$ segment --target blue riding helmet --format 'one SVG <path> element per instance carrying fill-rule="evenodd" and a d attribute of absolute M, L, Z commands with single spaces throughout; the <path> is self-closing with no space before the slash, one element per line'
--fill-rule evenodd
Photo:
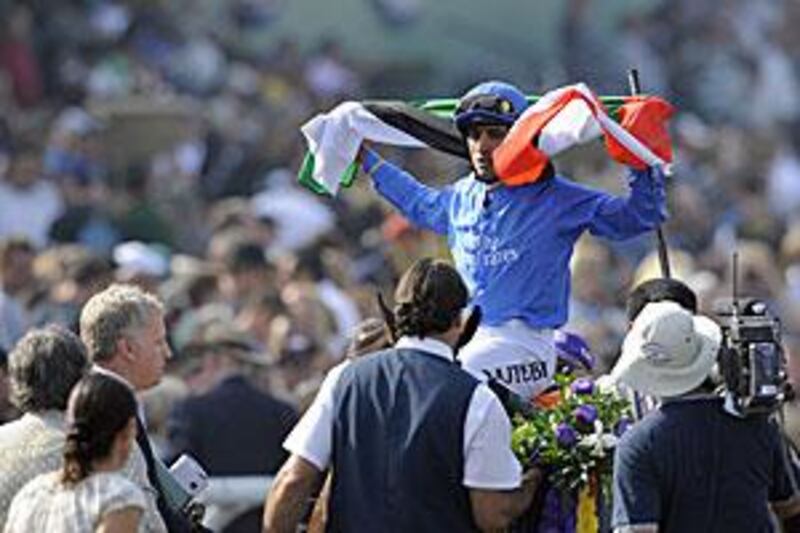
<path fill-rule="evenodd" d="M 461 99 L 454 115 L 455 126 L 463 133 L 473 123 L 496 124 L 511 126 L 528 106 L 526 97 L 519 89 L 512 85 L 501 81 L 487 81 L 479 84 L 469 90 Z"/>

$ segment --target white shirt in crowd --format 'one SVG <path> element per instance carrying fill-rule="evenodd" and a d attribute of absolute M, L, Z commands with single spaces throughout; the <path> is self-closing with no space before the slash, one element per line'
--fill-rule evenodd
<path fill-rule="evenodd" d="M 39 476 L 23 487 L 13 500 L 5 529 L 5 533 L 24 533 L 36 531 L 52 533 L 87 532 L 96 530 L 100 521 L 113 512 L 132 508 L 142 511 L 146 510 L 146 498 L 141 489 L 130 480 L 116 472 L 101 472 L 92 474 L 75 485 L 66 485 L 61 482 L 61 472 L 57 471 Z M 136 533 L 145 533 L 149 530 L 141 518 Z"/>
<path fill-rule="evenodd" d="M 63 213 L 63 203 L 56 187 L 51 182 L 39 181 L 29 187 L 22 189 L 7 183 L 0 182 L 0 237 L 19 235 L 29 238 L 37 247 L 43 247 L 48 243 L 50 226 Z"/>
<path fill-rule="evenodd" d="M 521 466 L 511 450 L 511 423 L 501 403 L 485 384 L 481 383 L 475 388 L 468 407 L 464 425 L 464 472 L 463 485 L 469 488 L 492 490 L 509 490 L 519 488 L 521 481 Z M 284 447 L 291 453 L 295 454 L 312 463 L 320 470 L 326 470 L 331 460 L 334 417 L 334 390 L 344 369 L 351 361 L 345 361 L 329 371 L 314 401 L 284 442 Z M 444 343 L 433 339 L 403 337 L 395 344 L 395 348 L 415 349 L 436 355 L 452 361 L 452 348 Z"/>

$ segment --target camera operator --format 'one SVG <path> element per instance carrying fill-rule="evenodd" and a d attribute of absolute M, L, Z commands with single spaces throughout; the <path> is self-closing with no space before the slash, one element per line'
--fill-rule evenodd
<path fill-rule="evenodd" d="M 746 533 L 770 532 L 774 530 L 770 508 L 787 532 L 800 531 L 800 502 L 789 468 L 789 463 L 779 428 L 765 414 L 733 415 L 724 408 L 724 398 L 712 392 L 709 377 L 723 342 L 722 328 L 708 318 L 693 315 L 674 302 L 649 303 L 637 317 L 623 344 L 621 357 L 611 373 L 617 380 L 638 392 L 659 397 L 663 403 L 626 433 L 617 447 L 614 466 L 613 524 L 615 532 Z"/>

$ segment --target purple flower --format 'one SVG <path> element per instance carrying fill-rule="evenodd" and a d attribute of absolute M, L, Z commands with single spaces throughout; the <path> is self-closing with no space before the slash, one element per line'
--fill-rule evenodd
<path fill-rule="evenodd" d="M 569 448 L 575 445 L 578 439 L 578 435 L 574 428 L 570 425 L 562 422 L 557 425 L 555 429 L 556 440 L 562 447 Z"/>
<path fill-rule="evenodd" d="M 614 429 L 614 433 L 617 437 L 621 437 L 630 427 L 633 423 L 631 419 L 627 417 L 623 417 L 616 423 Z"/>
<path fill-rule="evenodd" d="M 597 409 L 594 405 L 584 404 L 574 409 L 572 413 L 578 423 L 582 426 L 592 426 L 598 417 L 598 413 Z"/>
<path fill-rule="evenodd" d="M 570 388 L 574 394 L 579 395 L 591 395 L 594 390 L 594 384 L 592 380 L 588 378 L 578 378 L 572 383 Z"/>

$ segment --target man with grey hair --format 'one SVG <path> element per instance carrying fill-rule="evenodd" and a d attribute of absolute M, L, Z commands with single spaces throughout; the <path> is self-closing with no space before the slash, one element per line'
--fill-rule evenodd
<path fill-rule="evenodd" d="M 167 359 L 171 356 L 164 321 L 163 304 L 155 297 L 132 285 L 114 284 L 90 298 L 82 309 L 80 317 L 80 328 L 81 336 L 96 370 L 111 373 L 120 378 L 138 392 L 151 388 L 160 382 Z"/>
<path fill-rule="evenodd" d="M 11 401 L 23 414 L 20 419 L 0 426 L 0 531 L 4 526 L 11 500 L 23 485 L 37 475 L 60 468 L 65 437 L 64 414 L 69 394 L 73 386 L 87 371 L 89 364 L 84 347 L 76 335 L 56 325 L 30 330 L 16 345 L 9 356 L 8 367 L 10 383 Z"/>
<path fill-rule="evenodd" d="M 80 314 L 80 333 L 93 365 L 93 371 L 110 375 L 126 383 L 137 393 L 157 385 L 162 377 L 166 361 L 171 355 L 167 340 L 162 303 L 154 296 L 133 285 L 113 284 L 87 301 Z M 125 470 L 130 479 L 144 488 L 147 495 L 155 493 L 156 498 L 149 498 L 144 520 L 149 531 L 166 531 L 175 532 L 192 531 L 192 527 L 188 520 L 168 506 L 164 496 L 163 488 L 156 474 L 156 462 L 160 460 L 155 456 L 145 430 L 140 409 L 137 419 L 137 448 L 131 455 Z"/>

